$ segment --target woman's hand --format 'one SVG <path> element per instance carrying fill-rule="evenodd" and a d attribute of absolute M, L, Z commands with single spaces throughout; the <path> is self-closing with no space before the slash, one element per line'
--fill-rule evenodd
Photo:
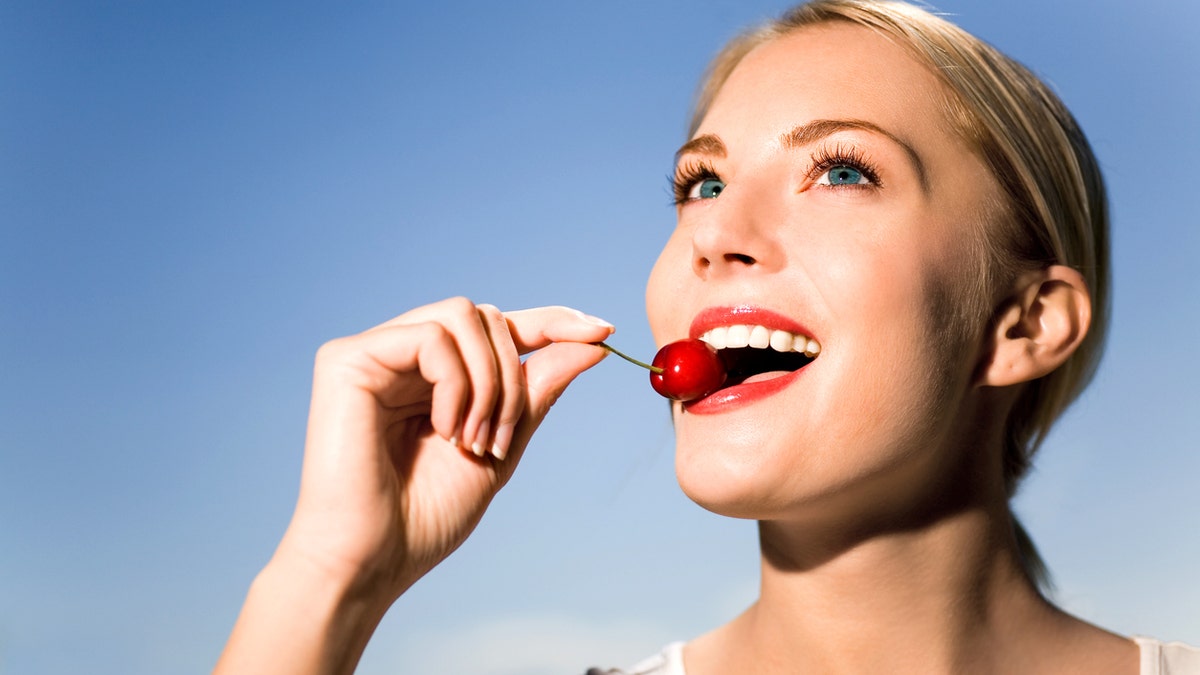
<path fill-rule="evenodd" d="M 494 495 L 508 481 L 529 439 L 559 395 L 577 375 L 599 362 L 607 352 L 593 345 L 611 335 L 612 325 L 565 307 L 547 307 L 507 313 L 458 298 L 418 308 L 360 334 L 330 341 L 317 354 L 300 493 L 293 517 L 274 558 L 255 583 L 263 602 L 291 600 L 320 588 L 338 589 L 322 625 L 308 627 L 320 633 L 311 639 L 327 644 L 310 658 L 330 666 L 306 672 L 333 672 L 356 660 L 373 626 L 400 594 L 460 545 L 474 528 Z M 221 663 L 244 662 L 230 653 L 255 648 L 254 625 L 287 619 L 288 613 L 276 607 L 264 613 L 263 622 L 250 618 L 257 588 L 253 588 Z"/>
<path fill-rule="evenodd" d="M 602 360 L 604 351 L 587 343 L 600 341 L 611 334 L 612 326 L 562 306 L 507 313 L 457 298 L 413 310 L 371 330 L 324 344 L 317 356 L 300 497 L 282 549 L 326 566 L 332 573 L 386 583 L 396 596 L 461 544 L 480 518 L 493 496 L 508 480 L 528 440 L 558 396 L 576 375 Z M 518 358 L 536 350 L 523 365 Z"/>

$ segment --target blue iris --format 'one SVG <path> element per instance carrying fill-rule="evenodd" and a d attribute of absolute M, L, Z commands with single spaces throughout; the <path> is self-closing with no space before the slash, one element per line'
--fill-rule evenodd
<path fill-rule="evenodd" d="M 863 174 L 858 170 L 849 166 L 842 165 L 831 168 L 828 173 L 828 180 L 830 185 L 851 185 L 863 182 Z"/>
<path fill-rule="evenodd" d="M 701 199 L 710 199 L 715 198 L 721 194 L 725 186 L 724 182 L 717 179 L 705 179 L 698 184 L 696 192 L 697 197 Z"/>

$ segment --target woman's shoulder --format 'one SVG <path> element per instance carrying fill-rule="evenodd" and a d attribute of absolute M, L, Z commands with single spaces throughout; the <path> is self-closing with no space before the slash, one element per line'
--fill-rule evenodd
<path fill-rule="evenodd" d="M 1178 642 L 1165 643 L 1157 639 L 1139 636 L 1133 638 L 1140 650 L 1140 675 L 1200 675 L 1200 649 Z"/>
<path fill-rule="evenodd" d="M 1200 675 L 1200 649 L 1183 643 L 1175 642 L 1166 643 L 1153 638 L 1137 636 L 1133 638 L 1140 648 L 1140 675 Z M 591 668 L 586 675 L 684 675 L 682 652 L 684 643 L 676 642 L 668 645 L 659 653 L 641 662 L 627 670 Z"/>
<path fill-rule="evenodd" d="M 587 671 L 586 675 L 686 675 L 683 666 L 683 642 L 676 642 L 668 645 L 659 653 L 640 662 L 628 670 L 591 668 Z"/>

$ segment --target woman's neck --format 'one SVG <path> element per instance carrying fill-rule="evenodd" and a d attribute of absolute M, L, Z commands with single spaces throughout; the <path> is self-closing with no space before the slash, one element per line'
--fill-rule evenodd
<path fill-rule="evenodd" d="M 879 534 L 854 544 L 814 567 L 805 566 L 805 534 L 778 523 L 761 523 L 760 532 L 763 556 L 760 600 L 751 611 L 750 620 L 771 631 L 778 630 L 792 636 L 783 642 L 817 660 L 813 672 L 899 672 L 906 661 L 918 672 L 979 672 L 963 662 L 978 639 L 1014 622 L 1004 615 L 1019 614 L 1023 623 L 1043 616 L 1051 610 L 1024 576 L 997 518 L 976 509 L 948 516 L 920 529 Z M 889 663 L 871 663 L 884 658 Z"/>
<path fill-rule="evenodd" d="M 1096 663 L 1120 666 L 1110 672 L 1136 673 L 1136 648 L 1130 643 L 1064 614 L 1043 598 L 1021 569 L 1008 512 L 990 513 L 980 507 L 954 513 L 920 528 L 876 534 L 835 552 L 814 546 L 813 532 L 783 523 L 767 522 L 759 524 L 763 552 L 761 596 L 755 604 L 734 621 L 688 646 L 688 675 L 722 672 L 784 673 L 947 673 L 1074 672 L 1060 666 L 1103 655 Z"/>

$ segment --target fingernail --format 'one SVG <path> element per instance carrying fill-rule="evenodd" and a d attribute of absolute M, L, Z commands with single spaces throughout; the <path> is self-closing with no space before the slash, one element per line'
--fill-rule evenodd
<path fill-rule="evenodd" d="M 591 324 L 612 329 L 614 328 L 613 324 L 602 319 L 576 310 L 577 315 L 583 320 Z"/>
<path fill-rule="evenodd" d="M 492 454 L 499 460 L 505 460 L 512 437 L 514 429 L 514 425 L 509 423 L 499 425 L 496 431 L 495 437 L 495 441 L 492 448 Z"/>
<path fill-rule="evenodd" d="M 474 441 L 471 447 L 476 450 L 476 454 L 482 455 L 490 436 L 491 426 L 490 419 L 483 419 L 479 425 L 474 435 Z"/>

